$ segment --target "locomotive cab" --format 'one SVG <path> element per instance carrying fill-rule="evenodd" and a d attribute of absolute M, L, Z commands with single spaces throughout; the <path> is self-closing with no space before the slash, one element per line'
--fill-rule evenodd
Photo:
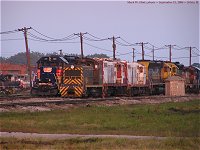
<path fill-rule="evenodd" d="M 38 60 L 37 64 L 38 66 L 37 75 L 33 83 L 32 91 L 31 91 L 33 95 L 50 95 L 55 96 L 59 94 L 59 87 L 61 83 L 62 77 L 62 69 L 66 63 L 67 64 L 68 64 L 67 59 L 66 61 L 63 57 L 57 56 L 51 56 L 47 57 L 43 57 Z"/>

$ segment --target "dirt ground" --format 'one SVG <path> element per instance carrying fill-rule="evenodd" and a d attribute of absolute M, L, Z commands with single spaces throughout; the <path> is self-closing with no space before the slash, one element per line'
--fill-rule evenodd
<path fill-rule="evenodd" d="M 22 138 L 20 139 L 27 138 L 38 138 L 55 139 L 61 139 L 78 138 L 117 138 L 134 139 L 155 139 L 160 140 L 170 138 L 168 137 L 149 136 L 141 136 L 125 135 L 104 135 L 88 134 L 83 134 L 85 135 L 77 134 L 47 134 L 31 133 L 14 132 L 0 132 L 1 137 L 7 137 Z"/>
<path fill-rule="evenodd" d="M 90 101 L 85 103 L 67 104 L 58 104 L 48 103 L 54 101 L 60 102 L 65 101 L 73 101 L 84 100 L 82 99 L 75 99 L 55 98 L 33 98 L 21 99 L 1 100 L 0 102 L 0 112 L 8 112 L 12 111 L 23 112 L 29 111 L 30 112 L 45 111 L 49 111 L 59 109 L 67 109 L 77 107 L 83 106 L 81 107 L 101 106 L 109 106 L 120 105 L 139 104 L 153 104 L 171 102 L 181 102 L 190 101 L 196 99 L 200 99 L 200 95 L 189 95 L 191 96 L 181 97 L 169 97 L 161 96 L 141 97 L 117 97 L 112 100 L 109 97 L 108 100 L 101 101 L 95 100 L 97 101 Z M 1 104 L 10 103 L 14 103 L 21 103 L 40 102 L 46 102 L 41 105 L 39 104 L 35 106 L 28 105 L 26 106 L 15 105 L 11 106 L 2 106 Z"/>

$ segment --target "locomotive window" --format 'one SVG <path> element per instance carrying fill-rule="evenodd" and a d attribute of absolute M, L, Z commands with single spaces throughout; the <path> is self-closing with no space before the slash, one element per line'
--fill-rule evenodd
<path fill-rule="evenodd" d="M 164 72 L 167 72 L 167 67 L 164 67 Z"/>
<path fill-rule="evenodd" d="M 65 76 L 81 76 L 81 71 L 79 70 L 66 70 L 65 72 Z"/>
<path fill-rule="evenodd" d="M 143 67 L 139 67 L 139 72 L 142 73 L 143 71 Z"/>
<path fill-rule="evenodd" d="M 62 66 L 62 63 L 57 62 L 53 62 L 45 61 L 46 62 L 42 62 L 38 63 L 38 67 L 45 66 L 43 67 L 48 66 Z"/>
<path fill-rule="evenodd" d="M 53 66 L 57 66 L 59 64 L 57 63 L 53 63 L 53 62 L 49 65 Z"/>
<path fill-rule="evenodd" d="M 172 69 L 172 72 L 176 72 L 176 68 L 174 66 Z"/>

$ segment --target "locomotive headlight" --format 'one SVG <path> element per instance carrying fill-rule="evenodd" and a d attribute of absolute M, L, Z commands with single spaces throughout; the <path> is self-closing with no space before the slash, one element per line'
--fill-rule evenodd
<path fill-rule="evenodd" d="M 71 65 L 71 69 L 74 69 L 74 65 Z"/>
<path fill-rule="evenodd" d="M 99 68 L 98 67 L 98 65 L 95 65 L 95 69 Z"/>

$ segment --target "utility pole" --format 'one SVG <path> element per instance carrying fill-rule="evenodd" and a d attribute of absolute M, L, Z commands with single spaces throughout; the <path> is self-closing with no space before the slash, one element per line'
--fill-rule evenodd
<path fill-rule="evenodd" d="M 173 46 L 169 45 L 170 51 L 170 55 L 169 53 L 170 57 L 170 63 L 171 61 L 172 54 L 171 51 L 171 47 Z"/>
<path fill-rule="evenodd" d="M 191 61 L 192 57 L 192 47 L 189 47 L 190 51 L 190 55 L 189 66 L 191 66 L 191 63 L 192 59 Z"/>
<path fill-rule="evenodd" d="M 85 33 L 79 32 L 81 33 L 75 34 L 73 35 L 78 35 L 80 37 L 81 51 L 81 58 L 82 60 L 84 56 L 83 51 L 83 35 L 86 34 L 87 34 L 87 32 Z"/>
<path fill-rule="evenodd" d="M 172 47 L 177 45 L 164 45 L 168 47 L 169 47 L 169 60 L 171 63 L 172 59 L 171 60 L 172 57 Z"/>
<path fill-rule="evenodd" d="M 113 46 L 112 44 L 113 48 L 113 60 L 117 59 L 116 58 L 115 56 L 116 50 L 115 37 L 113 35 Z"/>
<path fill-rule="evenodd" d="M 154 45 L 152 50 L 153 54 L 153 62 L 154 60 Z"/>
<path fill-rule="evenodd" d="M 80 37 L 81 49 L 81 58 L 82 60 L 84 56 L 83 53 L 83 35 L 80 31 Z"/>
<path fill-rule="evenodd" d="M 186 47 L 184 48 L 189 48 L 189 66 L 191 66 L 192 62 L 192 48 L 196 48 L 194 47 L 189 46 L 191 47 Z"/>
<path fill-rule="evenodd" d="M 142 47 L 142 60 L 144 60 L 144 45 L 149 43 L 147 42 L 145 43 L 141 42 L 140 43 L 136 43 L 136 44 L 140 44 Z"/>
<path fill-rule="evenodd" d="M 134 56 L 135 58 L 134 53 L 135 48 L 132 48 L 133 52 L 133 63 L 134 61 Z"/>
<path fill-rule="evenodd" d="M 32 29 L 31 27 L 27 28 L 25 27 L 21 29 L 18 29 L 18 31 L 20 31 L 24 32 L 25 43 L 26 49 L 27 64 L 27 67 L 30 80 L 30 87 L 32 90 L 32 82 L 31 77 L 32 79 L 31 73 L 30 58 L 30 52 L 28 46 L 28 45 L 27 30 Z"/>
<path fill-rule="evenodd" d="M 112 43 L 113 51 L 113 60 L 116 60 L 116 56 L 115 58 L 116 54 L 116 46 L 115 41 L 117 38 L 121 38 L 119 37 L 115 37 L 113 36 L 112 38 L 108 38 L 108 39 L 112 39 L 113 45 Z"/>

